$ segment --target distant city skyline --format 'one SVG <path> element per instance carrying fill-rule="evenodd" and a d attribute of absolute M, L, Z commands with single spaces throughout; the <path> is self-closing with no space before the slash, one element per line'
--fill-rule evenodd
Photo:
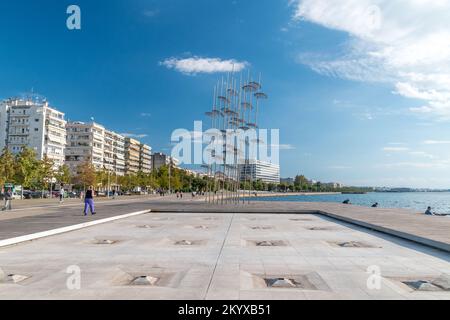
<path fill-rule="evenodd" d="M 450 3 L 443 1 L 370 0 L 354 1 L 309 0 L 215 1 L 201 0 L 190 2 L 180 0 L 76 1 L 82 12 L 82 30 L 67 30 L 66 24 L 68 1 L 17 1 L 0 3 L 0 38 L 3 44 L 0 53 L 0 100 L 33 91 L 46 97 L 52 106 L 66 114 L 66 120 L 95 121 L 124 135 L 137 138 L 155 150 L 170 154 L 172 131 L 178 128 L 191 128 L 195 120 L 204 120 L 204 112 L 212 103 L 211 91 L 216 82 L 229 71 L 263 73 L 262 81 L 270 98 L 261 117 L 262 127 L 280 129 L 281 176 L 285 178 L 302 174 L 313 180 L 363 186 L 429 188 L 450 188 L 450 25 Z"/>

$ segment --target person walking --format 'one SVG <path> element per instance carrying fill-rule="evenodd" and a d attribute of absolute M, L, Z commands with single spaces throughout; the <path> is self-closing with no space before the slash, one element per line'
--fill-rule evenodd
<path fill-rule="evenodd" d="M 59 192 L 59 200 L 60 204 L 62 204 L 64 200 L 65 191 L 63 187 L 63 186 L 62 184 Z"/>
<path fill-rule="evenodd" d="M 8 189 L 5 193 L 4 197 L 5 203 L 3 209 L 2 207 L 2 211 L 11 210 L 12 210 L 12 193 L 11 189 Z"/>
<path fill-rule="evenodd" d="M 86 192 L 84 199 L 85 205 L 84 211 L 84 215 L 87 216 L 88 214 L 88 210 L 90 210 L 91 214 L 94 215 L 96 214 L 95 210 L 94 201 L 94 195 L 93 186 L 90 186 Z"/>

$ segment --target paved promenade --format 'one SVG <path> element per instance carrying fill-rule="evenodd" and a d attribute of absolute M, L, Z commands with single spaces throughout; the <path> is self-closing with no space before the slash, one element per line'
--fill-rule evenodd
<path fill-rule="evenodd" d="M 164 212 L 145 214 L 105 224 L 0 249 L 0 299 L 185 299 L 189 300 L 218 299 L 271 300 L 361 299 L 450 299 L 449 254 L 349 225 L 318 215 L 302 214 L 257 214 Z"/>
<path fill-rule="evenodd" d="M 82 215 L 82 203 L 67 203 L 61 207 L 55 206 L 24 209 L 6 213 L 0 213 L 0 240 L 62 227 L 97 219 L 101 219 L 113 216 L 144 210 L 149 210 L 163 212 L 183 212 L 246 213 L 284 213 L 305 214 L 316 213 L 369 228 L 450 252 L 450 217 L 432 217 L 406 210 L 369 208 L 331 203 L 264 202 L 255 202 L 244 205 L 214 205 L 206 204 L 202 199 L 185 196 L 183 201 L 177 200 L 175 196 L 162 197 L 145 197 L 115 200 L 104 200 L 97 203 L 98 216 L 86 218 Z"/>
<path fill-rule="evenodd" d="M 169 203 L 176 200 L 176 196 L 169 196 L 162 198 L 158 196 L 148 196 L 144 197 L 126 197 L 115 200 L 99 199 L 96 200 L 96 207 L 97 215 L 85 217 L 83 213 L 84 205 L 79 199 L 77 200 L 66 201 L 60 206 L 58 200 L 47 201 L 28 202 L 28 208 L 25 201 L 14 206 L 15 209 L 11 211 L 0 212 L 0 240 L 12 238 L 64 227 L 86 222 L 98 220 L 112 217 L 134 212 L 151 209 L 152 203 Z M 184 203 L 191 202 L 187 199 Z"/>
<path fill-rule="evenodd" d="M 274 213 L 313 213 L 320 214 L 343 221 L 348 222 L 417 242 L 450 252 L 450 217 L 425 216 L 423 213 L 415 213 L 408 210 L 396 209 L 390 209 L 370 208 L 332 203 L 311 203 L 289 202 L 258 202 L 260 201 L 244 205 L 207 205 L 196 203 L 192 203 L 185 205 L 180 208 L 177 204 L 173 203 L 165 205 L 155 204 L 152 208 L 153 211 L 190 212 L 215 212 Z"/>
<path fill-rule="evenodd" d="M 118 220 L 16 244 L 0 247 L 0 299 L 254 299 L 259 300 L 284 299 L 450 299 L 450 254 L 446 249 L 450 242 L 450 219 L 442 217 L 429 217 L 402 210 L 375 209 L 326 203 L 256 202 L 249 205 L 210 205 L 200 198 L 186 197 L 182 200 L 171 197 L 145 197 L 98 201 L 96 216 L 83 217 L 81 202 L 66 203 L 62 206 L 37 206 L 0 214 L 0 241 L 84 223 L 93 223 L 137 212 L 141 213 Z M 82 274 L 80 290 L 69 290 L 67 280 L 74 265 Z M 373 272 L 380 272 L 379 285 L 375 289 L 369 280 Z"/>

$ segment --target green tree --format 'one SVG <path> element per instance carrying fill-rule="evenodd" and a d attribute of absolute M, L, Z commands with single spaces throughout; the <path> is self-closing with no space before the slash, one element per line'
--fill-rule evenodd
<path fill-rule="evenodd" d="M 108 184 L 108 177 L 109 179 L 111 178 L 110 173 L 105 169 L 100 170 L 95 172 L 96 178 L 95 181 L 97 185 L 98 186 L 102 187 L 106 187 Z M 95 169 L 93 170 L 95 171 Z"/>
<path fill-rule="evenodd" d="M 79 165 L 78 168 L 78 173 L 76 177 L 76 179 L 77 183 L 81 185 L 85 188 L 88 186 L 94 186 L 96 185 L 97 177 L 95 168 L 91 162 L 89 161 L 85 161 L 85 162 Z"/>
<path fill-rule="evenodd" d="M 70 170 L 70 168 L 66 165 L 62 165 L 64 166 L 60 166 L 55 176 L 59 183 L 63 184 L 67 184 L 71 183 L 72 177 Z"/>
<path fill-rule="evenodd" d="M 124 175 L 126 176 L 119 177 L 119 182 L 123 191 L 131 191 L 137 187 L 139 186 L 139 184 L 137 180 L 135 175 Z"/>
<path fill-rule="evenodd" d="M 2 188 L 5 183 L 12 183 L 16 181 L 14 179 L 15 175 L 15 160 L 13 154 L 6 148 L 4 148 L 0 157 L 0 180 L 1 186 Z"/>
<path fill-rule="evenodd" d="M 22 187 L 27 189 L 35 187 L 39 184 L 38 177 L 39 179 L 39 168 L 40 162 L 37 160 L 35 151 L 29 148 L 24 147 L 21 152 L 17 155 L 15 163 L 15 183 L 22 185 Z"/>
<path fill-rule="evenodd" d="M 159 184 L 160 187 L 166 190 L 169 188 L 169 170 L 168 166 L 163 166 L 158 170 L 157 175 L 157 176 Z"/>
<path fill-rule="evenodd" d="M 295 189 L 299 191 L 306 191 L 308 188 L 310 184 L 309 180 L 303 175 L 297 175 L 294 182 Z"/>
<path fill-rule="evenodd" d="M 51 185 L 52 181 L 55 176 L 54 166 L 54 162 L 46 156 L 45 155 L 43 159 L 42 160 L 38 162 L 38 169 L 36 170 L 37 176 L 37 186 L 42 186 L 40 187 L 47 189 L 45 190 L 49 190 L 49 186 Z"/>

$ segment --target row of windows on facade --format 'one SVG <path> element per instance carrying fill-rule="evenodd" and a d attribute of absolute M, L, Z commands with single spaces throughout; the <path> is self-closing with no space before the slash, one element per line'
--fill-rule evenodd
<path fill-rule="evenodd" d="M 56 155 L 61 155 L 63 154 L 63 150 L 59 148 L 49 147 L 51 148 L 46 148 L 46 154 L 51 155 L 49 154 Z M 16 151 L 20 152 L 23 148 L 22 146 L 12 146 L 11 150 L 12 149 L 15 153 Z"/>
<path fill-rule="evenodd" d="M 26 112 L 31 108 L 19 109 L 21 108 L 15 108 L 10 112 L 13 114 L 30 115 L 30 113 Z M 50 111 L 49 116 L 63 120 L 64 118 L 63 114 L 59 113 L 51 112 Z"/>
<path fill-rule="evenodd" d="M 9 134 L 17 134 L 19 133 L 26 134 L 30 132 L 30 128 L 27 126 L 28 127 L 20 128 L 12 128 L 9 130 Z M 58 137 L 65 138 L 65 135 L 60 132 L 59 132 L 53 130 L 49 130 L 48 132 L 53 135 Z M 34 132 L 39 132 L 39 128 L 34 128 Z"/>

